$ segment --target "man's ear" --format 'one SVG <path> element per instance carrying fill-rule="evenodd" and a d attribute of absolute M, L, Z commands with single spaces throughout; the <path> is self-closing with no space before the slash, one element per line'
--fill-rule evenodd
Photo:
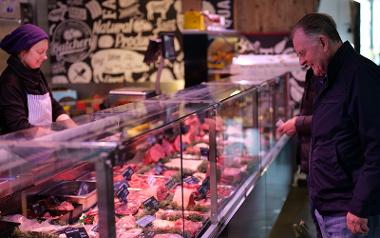
<path fill-rule="evenodd" d="M 329 47 L 329 41 L 327 37 L 323 35 L 322 34 L 319 38 L 319 40 L 322 46 L 323 50 L 323 51 L 327 52 Z"/>

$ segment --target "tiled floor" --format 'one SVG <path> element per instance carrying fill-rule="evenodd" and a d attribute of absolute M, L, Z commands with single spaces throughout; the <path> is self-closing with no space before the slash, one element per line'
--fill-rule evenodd
<path fill-rule="evenodd" d="M 219 237 L 224 238 L 268 238 L 291 238 L 295 237 L 293 230 L 293 224 L 298 223 L 301 219 L 305 221 L 310 230 L 313 235 L 315 232 L 311 218 L 309 214 L 309 205 L 307 195 L 307 189 L 304 187 L 291 187 L 294 168 L 293 161 L 285 156 L 281 156 L 275 160 L 266 173 L 260 180 L 241 208 L 237 212 L 234 217 Z"/>

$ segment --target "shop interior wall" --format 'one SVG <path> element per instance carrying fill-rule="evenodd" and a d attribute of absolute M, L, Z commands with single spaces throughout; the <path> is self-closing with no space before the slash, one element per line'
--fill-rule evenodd
<path fill-rule="evenodd" d="M 138 86 L 152 88 L 155 86 L 151 79 L 145 82 L 133 83 L 128 82 L 118 83 L 97 83 L 93 82 L 87 83 L 68 83 L 66 84 L 58 83 L 53 80 L 54 76 L 51 71 L 51 67 L 54 62 L 52 61 L 46 63 L 42 69 L 52 85 L 52 88 L 67 88 L 76 90 L 80 99 L 91 98 L 94 94 L 101 95 L 107 95 L 111 89 L 118 88 L 128 85 L 129 86 Z M 36 16 L 35 23 L 44 28 L 50 34 L 54 33 L 54 29 L 49 29 L 49 25 L 51 25 L 48 18 L 48 14 L 51 9 L 47 6 L 53 6 L 60 1 L 38 0 L 25 0 L 33 5 L 34 11 Z M 173 76 L 167 81 L 165 77 L 168 73 L 167 68 L 171 68 L 173 64 L 166 64 L 161 82 L 162 87 L 168 91 L 178 90 L 179 88 L 183 87 L 183 79 L 176 77 L 177 80 L 172 80 Z M 167 0 L 161 2 L 167 2 L 171 3 L 171 8 L 170 12 L 165 12 L 172 15 L 169 17 L 173 17 L 173 9 L 176 8 L 176 3 L 181 1 L 180 0 L 172 1 L 174 0 L 166 1 Z M 149 1 L 145 0 L 135 0 L 130 2 L 138 4 L 145 9 L 145 4 Z M 122 4 L 115 0 L 116 1 L 107 1 L 109 4 L 118 6 Z M 151 78 L 155 78 L 150 69 L 147 73 Z M 102 0 L 97 2 L 103 6 Z M 156 14 L 155 19 L 159 18 L 158 14 Z M 62 3 L 67 3 L 70 1 L 62 1 Z M 88 3 L 90 1 L 82 1 L 84 3 Z M 81 1 L 72 1 L 76 3 L 81 2 Z M 92 23 L 88 23 L 90 28 Z M 179 59 L 182 55 L 178 55 Z M 163 22 L 164 25 L 167 22 Z M 66 14 L 65 18 L 67 18 Z M 160 28 L 166 27 L 164 26 Z M 136 85 L 129 85 L 134 84 Z"/>
<path fill-rule="evenodd" d="M 330 14 L 334 19 L 336 23 L 337 27 L 337 29 L 343 41 L 347 40 L 353 43 L 353 31 L 351 23 L 351 16 L 350 1 L 348 0 L 333 0 L 335 1 L 327 0 L 321 0 L 319 7 L 318 12 Z"/>
<path fill-rule="evenodd" d="M 295 21 L 296 21 L 306 13 L 316 11 L 320 1 L 318 0 L 280 0 L 282 1 L 274 0 L 235 0 L 234 3 L 235 14 L 234 25 L 237 30 L 244 32 L 286 32 L 290 30 Z M 34 7 L 36 15 L 36 23 L 48 31 L 47 6 L 49 0 L 28 0 Z M 49 63 L 46 63 L 43 68 L 44 73 L 50 78 Z M 108 86 L 102 87 L 107 91 Z M 84 85 L 87 90 L 89 85 Z M 95 88 L 100 86 L 94 85 Z"/>
<path fill-rule="evenodd" d="M 264 32 L 262 33 L 277 32 L 288 32 L 294 23 L 304 15 L 304 14 L 317 11 L 320 0 L 237 0 L 235 3 L 235 17 L 236 15 L 235 23 L 236 29 L 243 32 L 251 33 Z"/>

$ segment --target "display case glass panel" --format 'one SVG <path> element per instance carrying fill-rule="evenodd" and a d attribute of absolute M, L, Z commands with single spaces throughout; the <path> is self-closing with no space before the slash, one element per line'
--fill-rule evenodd
<path fill-rule="evenodd" d="M 222 222 L 219 215 L 222 210 L 229 211 L 227 207 L 233 199 L 238 200 L 244 198 L 247 191 L 244 184 L 261 174 L 263 165 L 259 160 L 267 155 L 274 144 L 274 119 L 280 116 L 274 116 L 274 101 L 281 101 L 282 94 L 278 93 L 282 86 L 274 86 L 268 83 L 260 87 L 219 82 L 199 85 L 168 96 L 159 96 L 149 100 L 129 104 L 74 118 L 75 124 L 69 125 L 54 123 L 48 127 L 38 127 L 5 135 L 0 137 L 0 184 L 1 188 L 0 197 L 2 215 L 23 214 L 30 218 L 37 218 L 26 213 L 35 206 L 41 219 L 39 207 L 32 198 L 48 193 L 62 195 L 62 202 L 68 202 L 67 195 L 81 195 L 91 188 L 91 196 L 77 213 L 79 217 L 71 222 L 70 227 L 82 226 L 90 237 L 124 237 L 128 235 L 150 236 L 156 234 L 172 234 L 177 237 L 200 237 L 213 224 Z M 9 211 L 5 209 L 9 197 L 13 199 L 16 209 Z M 61 225 L 52 227 L 48 221 L 48 232 L 55 232 L 66 227 Z M 37 231 L 38 227 L 28 227 L 27 231 Z M 67 190 L 75 194 L 60 194 Z M 280 107 L 277 114 L 282 115 Z"/>
<path fill-rule="evenodd" d="M 216 128 L 217 136 L 216 136 L 218 156 L 217 157 L 217 184 L 218 210 L 223 209 L 224 205 L 229 201 L 244 181 L 250 176 L 254 175 L 259 176 L 260 171 L 259 154 L 260 143 L 259 138 L 259 134 L 257 121 L 251 119 L 255 110 L 251 108 L 255 106 L 257 93 L 255 89 L 251 89 L 227 99 L 221 102 L 218 108 L 218 112 Z"/>

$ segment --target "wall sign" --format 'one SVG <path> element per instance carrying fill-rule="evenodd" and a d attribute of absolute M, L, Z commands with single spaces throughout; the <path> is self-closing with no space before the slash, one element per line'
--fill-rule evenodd
<path fill-rule="evenodd" d="M 234 1 L 232 0 L 205 0 L 207 1 L 203 1 L 203 9 L 219 15 L 225 17 L 225 21 L 226 29 L 233 29 L 234 10 L 233 5 L 234 7 Z"/>
<path fill-rule="evenodd" d="M 127 82 L 146 82 L 155 80 L 156 67 L 143 64 L 143 55 L 151 38 L 156 38 L 160 32 L 165 31 L 175 32 L 175 47 L 178 56 L 174 62 L 166 65 L 164 70 L 163 81 L 175 80 L 183 77 L 183 59 L 179 30 L 182 25 L 181 0 L 52 0 L 48 0 L 48 15 L 50 42 L 50 57 L 52 73 L 52 84 L 120 83 Z"/>

